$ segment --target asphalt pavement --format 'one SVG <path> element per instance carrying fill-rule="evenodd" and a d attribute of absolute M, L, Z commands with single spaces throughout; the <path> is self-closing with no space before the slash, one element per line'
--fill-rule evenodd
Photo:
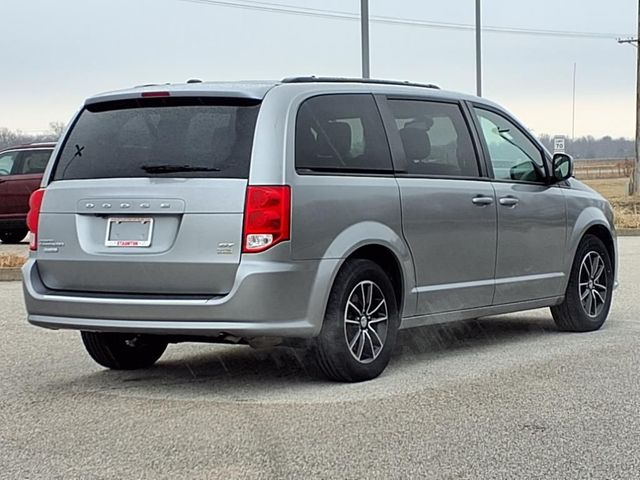
<path fill-rule="evenodd" d="M 0 359 L 0 479 L 57 478 L 69 479 L 158 478 L 417 478 L 448 479 L 639 479 L 640 469 L 640 237 L 620 238 L 620 283 L 609 320 L 601 331 L 582 335 L 556 332 L 548 309 L 402 332 L 392 363 L 380 378 L 363 384 L 334 384 L 317 379 L 302 366 L 298 352 L 283 348 L 259 352 L 248 347 L 189 344 L 173 345 L 153 369 L 130 372 L 110 372 L 90 361 L 76 332 L 52 332 L 27 325 L 19 282 L 0 282 L 0 321 L 4 328 Z"/>

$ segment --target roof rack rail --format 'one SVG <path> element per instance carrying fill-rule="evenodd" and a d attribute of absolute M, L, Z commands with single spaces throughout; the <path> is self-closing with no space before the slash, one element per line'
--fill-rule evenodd
<path fill-rule="evenodd" d="M 28 148 L 51 148 L 55 147 L 56 143 L 55 141 L 46 142 L 36 141 L 37 142 L 32 142 L 20 144 L 12 145 L 0 148 L 0 151 Z"/>
<path fill-rule="evenodd" d="M 392 85 L 409 86 L 436 89 L 440 89 L 440 87 L 433 84 L 425 84 L 406 81 L 391 80 L 358 78 L 338 77 L 327 77 L 305 76 L 300 76 L 298 77 L 289 77 L 281 80 L 282 83 L 354 83 L 371 84 Z"/>
<path fill-rule="evenodd" d="M 132 88 L 138 89 L 139 88 L 153 87 L 160 86 L 167 86 L 172 84 L 169 82 L 165 82 L 167 83 L 153 83 L 136 85 Z"/>

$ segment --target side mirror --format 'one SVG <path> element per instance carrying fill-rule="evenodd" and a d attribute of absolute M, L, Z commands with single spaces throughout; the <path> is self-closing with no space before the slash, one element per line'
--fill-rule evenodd
<path fill-rule="evenodd" d="M 552 166 L 552 174 L 554 182 L 560 182 L 568 179 L 573 176 L 574 164 L 573 159 L 570 155 L 562 153 L 557 153 L 553 155 Z"/>

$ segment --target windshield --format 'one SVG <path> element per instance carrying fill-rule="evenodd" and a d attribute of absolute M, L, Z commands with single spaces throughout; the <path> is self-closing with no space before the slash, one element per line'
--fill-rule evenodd
<path fill-rule="evenodd" d="M 59 155 L 52 180 L 157 176 L 247 178 L 254 132 L 259 104 L 239 99 L 193 98 L 136 99 L 91 105 L 85 108 L 76 122 Z"/>

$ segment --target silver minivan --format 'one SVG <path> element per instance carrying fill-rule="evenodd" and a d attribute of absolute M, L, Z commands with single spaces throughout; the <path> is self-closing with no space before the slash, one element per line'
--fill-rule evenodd
<path fill-rule="evenodd" d="M 148 368 L 158 360 L 170 342 L 198 341 L 305 346 L 325 376 L 338 381 L 359 381 L 377 377 L 388 364 L 399 329 L 549 306 L 560 330 L 591 331 L 600 328 L 608 314 L 616 281 L 616 239 L 611 208 L 602 197 L 572 177 L 572 159 L 563 153 L 552 156 L 510 113 L 485 99 L 443 91 L 434 86 L 402 82 L 307 77 L 271 82 L 201 83 L 147 86 L 89 97 L 58 144 L 39 190 L 32 195 L 28 222 L 33 238 L 30 258 L 24 268 L 24 291 L 29 323 L 47 328 L 80 330 L 87 352 L 101 365 L 114 369 Z"/>

